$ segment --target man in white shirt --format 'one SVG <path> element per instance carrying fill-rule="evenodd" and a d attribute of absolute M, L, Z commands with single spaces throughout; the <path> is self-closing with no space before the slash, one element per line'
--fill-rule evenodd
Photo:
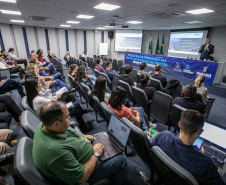
<path fill-rule="evenodd" d="M 82 57 L 83 58 L 84 58 L 86 62 L 87 60 L 87 56 L 88 58 L 87 52 L 85 51 Z"/>
<path fill-rule="evenodd" d="M 69 60 L 71 57 L 76 59 L 76 57 L 72 55 L 68 50 L 65 56 L 68 61 L 69 61 Z"/>
<path fill-rule="evenodd" d="M 25 59 L 19 58 L 15 55 L 12 53 L 14 53 L 14 49 L 13 48 L 9 48 L 8 55 L 8 59 L 13 62 L 16 61 L 17 64 L 24 64 L 25 68 L 26 68 L 27 64 L 27 60 Z"/>

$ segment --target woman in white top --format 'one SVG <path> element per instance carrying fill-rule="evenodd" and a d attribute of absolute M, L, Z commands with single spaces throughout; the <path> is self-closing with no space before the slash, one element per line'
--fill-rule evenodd
<path fill-rule="evenodd" d="M 41 109 L 43 105 L 51 101 L 56 101 L 55 99 L 51 99 L 45 96 L 44 95 L 42 92 L 42 86 L 41 82 L 38 78 L 33 76 L 34 77 L 30 77 L 26 78 L 25 85 L 26 92 L 28 105 L 38 114 L 39 114 Z M 86 132 L 90 130 L 91 128 L 87 126 L 87 125 L 83 119 L 82 116 L 84 112 L 84 110 L 83 110 L 78 102 L 72 102 L 72 107 L 69 107 L 69 112 L 70 116 L 74 116 L 79 124 L 79 128 L 80 128 L 82 132 Z"/>

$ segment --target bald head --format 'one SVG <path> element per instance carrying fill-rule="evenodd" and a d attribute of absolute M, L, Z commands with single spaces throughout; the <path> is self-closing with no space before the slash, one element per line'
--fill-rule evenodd
<path fill-rule="evenodd" d="M 55 121 L 57 120 L 62 121 L 62 118 L 64 113 L 62 109 L 65 108 L 66 108 L 66 106 L 63 102 L 57 101 L 51 101 L 47 103 L 41 108 L 40 115 L 39 113 L 40 118 L 44 125 L 49 126 L 51 126 L 54 122 Z"/>

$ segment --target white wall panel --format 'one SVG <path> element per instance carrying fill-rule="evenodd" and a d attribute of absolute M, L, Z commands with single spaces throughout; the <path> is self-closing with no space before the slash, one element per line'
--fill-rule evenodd
<path fill-rule="evenodd" d="M 95 50 L 94 54 L 97 55 L 99 55 L 99 45 L 101 42 L 101 31 L 96 30 L 95 33 Z"/>
<path fill-rule="evenodd" d="M 60 58 L 59 50 L 59 46 L 58 37 L 57 30 L 55 29 L 48 29 L 48 33 L 49 39 L 50 51 L 55 54 L 56 54 L 56 56 Z"/>
<path fill-rule="evenodd" d="M 0 24 L 0 28 L 1 32 L 4 45 L 6 52 L 8 52 L 8 49 L 12 47 L 13 48 L 15 49 L 14 53 L 18 56 L 18 54 L 14 38 L 13 39 L 14 35 L 12 29 L 11 27 L 10 29 L 10 25 L 4 24 Z"/>
<path fill-rule="evenodd" d="M 66 45 L 65 34 L 65 30 L 61 31 L 63 30 L 58 29 L 58 33 L 59 43 L 59 52 L 60 52 L 58 57 L 61 58 L 62 61 L 64 61 L 63 58 L 66 53 Z"/>
<path fill-rule="evenodd" d="M 108 31 L 104 31 L 104 43 L 108 43 L 108 57 L 111 58 L 112 58 L 111 53 L 111 49 L 115 49 L 113 48 L 111 48 L 110 41 L 110 39 L 108 37 Z"/>
<path fill-rule="evenodd" d="M 13 25 L 13 33 L 14 31 L 15 40 L 17 48 L 18 54 L 17 56 L 20 58 L 27 58 L 27 55 L 25 45 L 23 34 L 22 30 L 22 26 Z"/>
<path fill-rule="evenodd" d="M 31 52 L 33 50 L 37 51 L 39 49 L 38 46 L 37 40 L 35 32 L 35 28 L 33 27 L 26 27 L 27 39 L 29 48 L 29 52 Z"/>
<path fill-rule="evenodd" d="M 75 30 L 68 30 L 68 39 L 69 49 L 70 53 L 76 57 L 77 59 L 78 55 L 77 38 L 77 31 Z"/>
<path fill-rule="evenodd" d="M 78 52 L 78 56 L 83 54 L 84 50 L 84 40 L 83 31 L 81 30 L 77 30 L 77 44 Z M 87 52 L 88 56 L 93 57 L 88 53 Z"/>
<path fill-rule="evenodd" d="M 45 34 L 45 29 L 43 28 L 37 28 L 37 33 L 38 39 L 37 37 L 38 43 L 39 48 L 37 49 L 42 49 L 44 53 L 45 59 L 47 59 L 46 55 L 47 57 L 47 48 Z"/>
<path fill-rule="evenodd" d="M 95 38 L 94 40 L 95 36 L 94 31 L 86 31 L 86 35 L 87 45 L 87 52 L 89 56 L 93 56 L 93 55 L 95 52 Z"/>

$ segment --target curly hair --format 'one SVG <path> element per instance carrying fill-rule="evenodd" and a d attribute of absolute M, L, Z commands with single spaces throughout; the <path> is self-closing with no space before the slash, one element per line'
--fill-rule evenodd
<path fill-rule="evenodd" d="M 122 106 L 124 103 L 126 99 L 126 95 L 127 95 L 126 91 L 123 87 L 119 86 L 115 86 L 117 87 L 114 87 L 111 93 L 111 96 L 109 100 L 109 104 L 112 108 L 117 110 L 120 111 Z"/>
<path fill-rule="evenodd" d="M 79 66 L 77 71 L 75 75 L 75 81 L 79 81 L 78 82 L 83 78 L 86 78 L 86 69 L 84 65 L 80 66 Z"/>

